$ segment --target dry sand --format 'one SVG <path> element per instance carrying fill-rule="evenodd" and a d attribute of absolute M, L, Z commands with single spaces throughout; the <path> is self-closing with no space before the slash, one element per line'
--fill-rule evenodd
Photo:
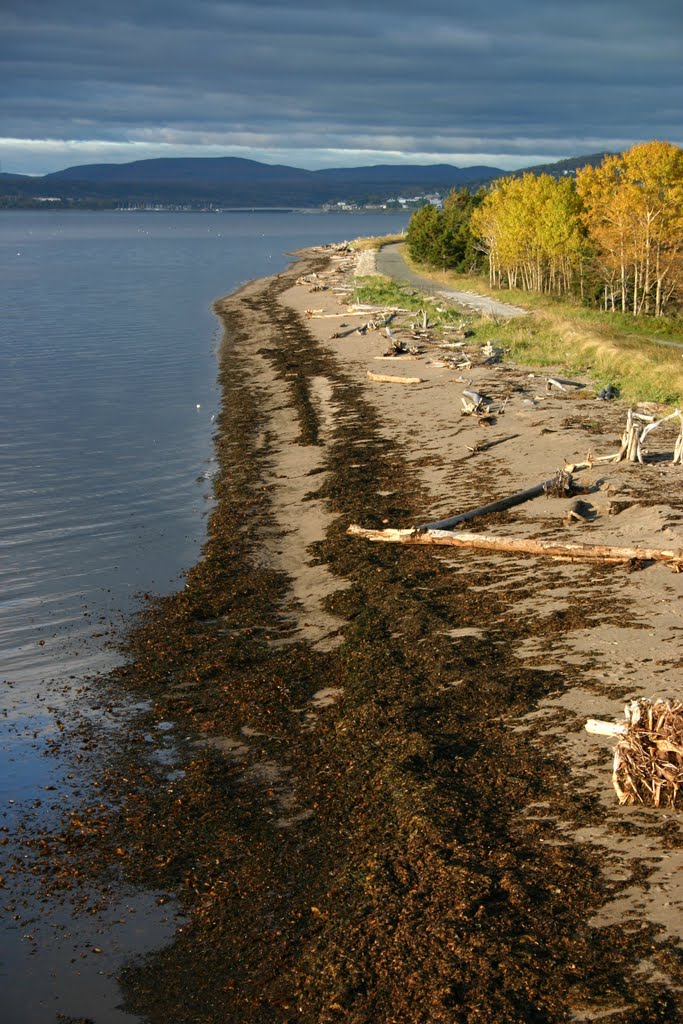
<path fill-rule="evenodd" d="M 628 874 L 630 861 L 643 860 L 649 865 L 647 875 L 595 918 L 601 923 L 645 918 L 663 926 L 669 934 L 683 941 L 683 848 L 663 846 L 654 833 L 663 820 L 679 817 L 667 811 L 618 806 L 611 784 L 611 740 L 588 735 L 582 728 L 587 718 L 622 719 L 624 702 L 640 697 L 683 700 L 683 575 L 657 564 L 635 572 L 624 567 L 596 577 L 585 564 L 506 555 L 431 550 L 431 556 L 452 566 L 454 588 L 467 586 L 468 574 L 484 566 L 491 576 L 490 588 L 508 590 L 508 613 L 525 621 L 528 634 L 510 654 L 527 665 L 559 673 L 576 666 L 576 683 L 556 698 L 545 699 L 516 728 L 550 735 L 573 772 L 568 784 L 599 795 L 609 813 L 605 828 L 582 831 L 578 836 L 615 853 Z M 389 345 L 384 330 L 334 339 L 333 334 L 365 322 L 370 314 L 352 314 L 337 290 L 313 291 L 311 284 L 300 284 L 283 293 L 281 301 L 306 318 L 309 331 L 342 363 L 377 412 L 387 437 L 398 443 L 429 497 L 419 521 L 439 520 L 548 480 L 563 465 L 618 451 L 626 410 L 617 402 L 599 401 L 588 379 L 574 378 L 586 387 L 567 393 L 547 389 L 547 379 L 563 372 L 501 363 L 486 366 L 472 337 L 473 367 L 460 372 L 443 365 L 442 354 L 430 345 L 420 357 L 382 359 Z M 576 482 L 591 489 L 584 499 L 592 509 L 590 522 L 563 525 L 573 499 L 539 498 L 506 512 L 490 530 L 505 535 L 612 545 L 683 549 L 683 481 L 681 467 L 671 465 L 674 435 L 652 436 L 652 462 L 598 465 L 575 474 Z M 324 618 L 318 603 L 330 590 L 325 572 L 301 565 L 302 541 L 322 538 L 324 510 L 289 503 L 287 490 L 307 467 L 307 456 L 290 445 L 281 455 L 280 470 L 287 516 L 300 524 L 281 553 L 280 566 L 288 572 L 299 562 L 295 579 L 308 629 Z M 467 387 L 506 405 L 492 426 L 480 426 L 477 417 L 463 415 L 461 397 Z M 548 618 L 570 610 L 580 596 L 582 603 L 595 604 L 594 621 L 589 628 L 562 629 L 550 634 L 543 628 Z M 372 251 L 352 257 L 332 256 L 330 271 L 338 289 L 344 279 L 374 273 Z M 328 425 L 334 418 L 334 391 L 322 380 L 318 398 Z M 418 386 L 368 381 L 367 372 L 423 378 Z M 613 834 L 610 826 L 628 822 L 628 837 Z M 485 642 L 489 622 L 481 622 L 480 641 Z M 396 527 L 416 525 L 414 521 L 386 523 Z M 472 454 L 482 441 L 489 449 Z"/>

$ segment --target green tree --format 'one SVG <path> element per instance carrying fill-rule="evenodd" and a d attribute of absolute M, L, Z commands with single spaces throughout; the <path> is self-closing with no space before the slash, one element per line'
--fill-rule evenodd
<path fill-rule="evenodd" d="M 407 239 L 410 256 L 418 262 L 443 269 L 453 269 L 457 271 L 469 271 L 476 268 L 481 262 L 481 255 L 471 230 L 470 222 L 473 210 L 483 201 L 485 194 L 484 189 L 472 195 L 467 189 L 451 191 L 444 202 L 443 209 L 439 211 L 435 206 L 423 207 L 414 214 L 408 228 Z"/>

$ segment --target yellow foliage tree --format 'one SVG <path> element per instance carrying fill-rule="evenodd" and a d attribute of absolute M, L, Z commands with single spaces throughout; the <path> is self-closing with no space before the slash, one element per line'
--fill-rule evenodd
<path fill-rule="evenodd" d="M 502 179 L 494 183 L 483 203 L 472 215 L 472 229 L 481 240 L 482 247 L 489 257 L 490 281 L 492 285 L 516 287 L 539 292 L 548 291 L 565 292 L 571 287 L 581 260 L 582 250 L 582 231 L 577 197 L 571 180 L 557 180 L 550 176 L 527 173 L 520 177 Z"/>
<path fill-rule="evenodd" d="M 683 150 L 667 142 L 652 141 L 636 145 L 622 155 L 606 157 L 598 168 L 586 167 L 577 173 L 576 188 L 583 205 L 583 219 L 590 236 L 596 244 L 599 264 L 605 287 L 605 305 L 609 294 L 613 310 L 619 300 L 623 312 L 664 314 L 669 301 L 683 282 Z"/>

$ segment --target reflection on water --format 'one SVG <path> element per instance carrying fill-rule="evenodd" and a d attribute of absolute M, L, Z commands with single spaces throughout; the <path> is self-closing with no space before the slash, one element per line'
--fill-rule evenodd
<path fill-rule="evenodd" d="M 44 213 L 0 213 L 0 272 L 3 280 L 0 331 L 0 680 L 3 696 L 0 724 L 0 827 L 10 842 L 0 852 L 17 855 L 12 841 L 22 820 L 44 823 L 81 781 L 75 766 L 49 754 L 50 744 L 85 680 L 112 666 L 115 656 L 107 646 L 113 632 L 135 609 L 140 591 L 166 592 L 179 584 L 183 570 L 196 561 L 203 538 L 212 469 L 212 418 L 218 403 L 215 379 L 216 321 L 210 308 L 213 300 L 251 278 L 275 272 L 287 263 L 286 253 L 309 244 L 401 230 L 406 216 L 369 217 L 348 215 Z M 67 907 L 48 907 L 42 923 L 37 920 L 38 901 L 23 879 L 20 901 L 9 875 L 2 896 L 18 912 L 5 915 L 0 940 L 0 976 L 5 1024 L 53 1024 L 56 1012 L 92 1017 L 102 1024 L 133 1020 L 116 1008 L 119 997 L 113 975 L 125 957 L 164 942 L 174 928 L 165 906 L 158 906 L 152 894 L 128 893 L 97 919 L 71 916 Z"/>

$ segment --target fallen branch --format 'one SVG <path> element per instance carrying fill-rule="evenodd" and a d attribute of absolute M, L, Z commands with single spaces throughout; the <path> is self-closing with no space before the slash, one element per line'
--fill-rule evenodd
<path fill-rule="evenodd" d="M 417 530 L 446 530 L 480 516 L 503 511 L 544 494 L 552 493 L 556 496 L 568 496 L 571 492 L 572 480 L 570 474 L 564 471 L 559 471 L 554 477 L 539 484 L 525 490 L 488 504 L 454 516 L 444 520 L 421 524 Z"/>
<path fill-rule="evenodd" d="M 485 442 L 478 442 L 473 446 L 466 446 L 470 453 L 464 458 L 469 458 L 475 455 L 480 454 L 498 445 L 517 438 L 521 435 L 518 434 L 515 434 Z"/>
<path fill-rule="evenodd" d="M 408 545 L 432 545 L 507 552 L 597 561 L 607 563 L 628 563 L 634 561 L 657 561 L 679 563 L 683 560 L 683 550 L 671 550 L 634 547 L 623 547 L 537 540 L 528 538 L 503 537 L 478 533 L 454 532 L 432 529 L 397 529 L 375 530 L 365 529 L 356 524 L 347 528 L 347 535 L 374 542 L 393 543 Z"/>

